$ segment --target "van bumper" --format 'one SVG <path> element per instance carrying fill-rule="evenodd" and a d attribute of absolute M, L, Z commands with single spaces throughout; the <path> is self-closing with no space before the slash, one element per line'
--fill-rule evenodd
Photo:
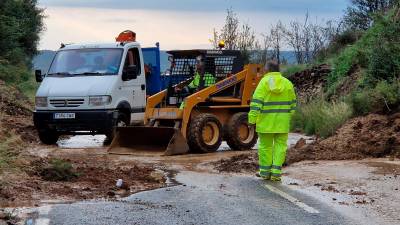
<path fill-rule="evenodd" d="M 118 111 L 114 110 L 109 110 L 67 111 L 63 111 L 35 111 L 33 115 L 34 124 L 37 130 L 56 130 L 60 134 L 73 134 L 79 132 L 85 132 L 93 134 L 106 134 L 110 132 L 116 123 L 118 116 Z M 75 118 L 71 119 L 55 119 L 55 113 L 75 113 Z"/>

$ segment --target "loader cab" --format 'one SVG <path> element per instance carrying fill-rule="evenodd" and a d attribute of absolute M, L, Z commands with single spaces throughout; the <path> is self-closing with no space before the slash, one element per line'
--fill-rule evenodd
<path fill-rule="evenodd" d="M 168 51 L 170 64 L 169 74 L 162 76 L 163 83 L 168 89 L 168 98 L 171 105 L 179 104 L 188 94 L 177 93 L 172 87 L 176 85 L 184 86 L 189 84 L 194 78 L 196 71 L 200 76 L 200 81 L 197 89 L 200 90 L 205 88 L 209 85 L 205 75 L 214 77 L 215 82 L 218 82 L 243 70 L 244 64 L 240 51 L 230 50 L 178 50 L 174 51 Z M 220 96 L 233 96 L 237 93 L 238 87 L 233 86 L 233 87 L 227 89 L 217 94 Z M 202 65 L 199 69 L 199 62 Z"/>

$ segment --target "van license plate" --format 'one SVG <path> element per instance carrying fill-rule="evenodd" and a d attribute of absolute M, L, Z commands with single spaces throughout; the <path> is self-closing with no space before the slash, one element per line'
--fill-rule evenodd
<path fill-rule="evenodd" d="M 75 119 L 75 113 L 54 113 L 54 119 Z"/>

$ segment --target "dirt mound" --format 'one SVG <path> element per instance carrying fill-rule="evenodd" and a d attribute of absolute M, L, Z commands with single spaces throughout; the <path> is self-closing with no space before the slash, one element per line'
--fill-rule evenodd
<path fill-rule="evenodd" d="M 133 165 L 115 165 L 99 159 L 93 160 L 78 161 L 66 159 L 64 162 L 72 165 L 75 175 L 68 181 L 50 181 L 46 178 L 51 174 L 54 175 L 54 170 L 48 170 L 51 159 L 39 159 L 30 163 L 30 166 L 26 166 L 26 174 L 20 174 L 4 179 L 4 184 L 0 186 L 0 207 L 20 206 L 33 205 L 38 203 L 42 200 L 52 199 L 57 200 L 80 200 L 100 198 L 104 198 L 113 199 L 118 196 L 124 196 L 141 191 L 153 189 L 165 186 L 165 177 L 161 180 L 156 177 L 154 169 L 150 167 Z M 116 181 L 121 178 L 124 182 L 121 188 L 116 188 Z M 50 171 L 52 173 L 45 173 Z"/>
<path fill-rule="evenodd" d="M 32 104 L 27 97 L 22 94 L 19 90 L 14 87 L 6 86 L 4 82 L 0 80 L 0 112 L 10 116 L 18 116 L 16 115 L 30 116 L 32 112 L 31 107 L 32 109 Z"/>
<path fill-rule="evenodd" d="M 33 125 L 32 116 L 32 102 L 17 89 L 15 87 L 11 87 L 4 84 L 4 82 L 0 80 L 0 133 L 7 133 L 16 135 L 20 136 L 21 140 L 25 143 L 30 144 L 35 143 L 39 143 L 38 136 L 35 129 Z"/>
<path fill-rule="evenodd" d="M 326 84 L 326 80 L 328 75 L 331 71 L 330 66 L 326 64 L 320 65 L 294 74 L 289 78 L 294 85 L 298 96 L 298 100 L 303 103 L 305 103 L 322 94 Z"/>
<path fill-rule="evenodd" d="M 390 155 L 395 156 L 399 156 L 400 152 L 400 112 L 392 115 L 384 115 L 372 114 L 362 117 L 355 118 L 350 120 L 344 125 L 332 136 L 323 140 L 319 140 L 312 144 L 298 147 L 294 147 L 288 150 L 287 161 L 288 163 L 292 163 L 304 160 L 334 160 L 357 159 L 361 159 L 371 157 L 382 157 Z"/>
<path fill-rule="evenodd" d="M 234 156 L 228 159 L 222 159 L 216 162 L 213 162 L 212 164 L 216 170 L 220 172 L 224 172 L 239 173 L 253 172 L 257 171 L 258 167 L 258 156 L 256 152 L 252 153 L 235 156 Z"/>
<path fill-rule="evenodd" d="M 33 122 L 31 116 L 7 116 L 1 117 L 0 115 L 0 129 L 2 128 L 7 130 L 8 131 L 20 136 L 21 140 L 25 143 L 30 144 L 35 143 L 35 144 L 39 143 L 39 140 L 37 132 L 33 124 Z"/>

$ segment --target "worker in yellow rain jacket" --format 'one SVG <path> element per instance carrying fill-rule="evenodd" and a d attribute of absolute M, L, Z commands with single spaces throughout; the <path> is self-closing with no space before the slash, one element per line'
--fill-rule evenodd
<path fill-rule="evenodd" d="M 256 126 L 256 130 L 259 136 L 259 171 L 257 175 L 265 179 L 270 179 L 273 181 L 281 181 L 282 166 L 285 161 L 287 147 L 287 143 L 291 117 L 294 114 L 296 106 L 296 97 L 293 85 L 289 80 L 282 76 L 279 70 L 279 65 L 275 61 L 271 61 L 266 64 L 265 68 L 267 72 L 258 85 L 255 91 L 250 105 L 249 122 L 249 126 Z"/>
<path fill-rule="evenodd" d="M 196 71 L 196 72 L 193 79 L 189 84 L 188 86 L 183 88 L 183 89 L 176 87 L 174 91 L 189 94 L 196 92 L 200 85 L 200 81 L 201 77 L 199 71 L 205 70 L 204 69 L 204 62 L 202 62 L 197 56 Z M 206 71 L 203 77 L 204 83 L 204 88 L 209 87 L 215 84 L 216 82 L 216 77 L 211 74 L 207 72 Z M 183 101 L 180 106 L 180 109 L 184 109 L 185 106 L 185 102 Z M 210 68 L 211 72 L 215 70 L 215 68 Z"/>
<path fill-rule="evenodd" d="M 216 79 L 213 75 L 209 73 L 205 73 L 204 76 L 204 87 L 208 87 L 214 85 L 216 83 Z M 193 80 L 188 86 L 191 90 L 194 90 L 198 88 L 200 84 L 200 75 L 197 71 L 196 73 Z"/>

